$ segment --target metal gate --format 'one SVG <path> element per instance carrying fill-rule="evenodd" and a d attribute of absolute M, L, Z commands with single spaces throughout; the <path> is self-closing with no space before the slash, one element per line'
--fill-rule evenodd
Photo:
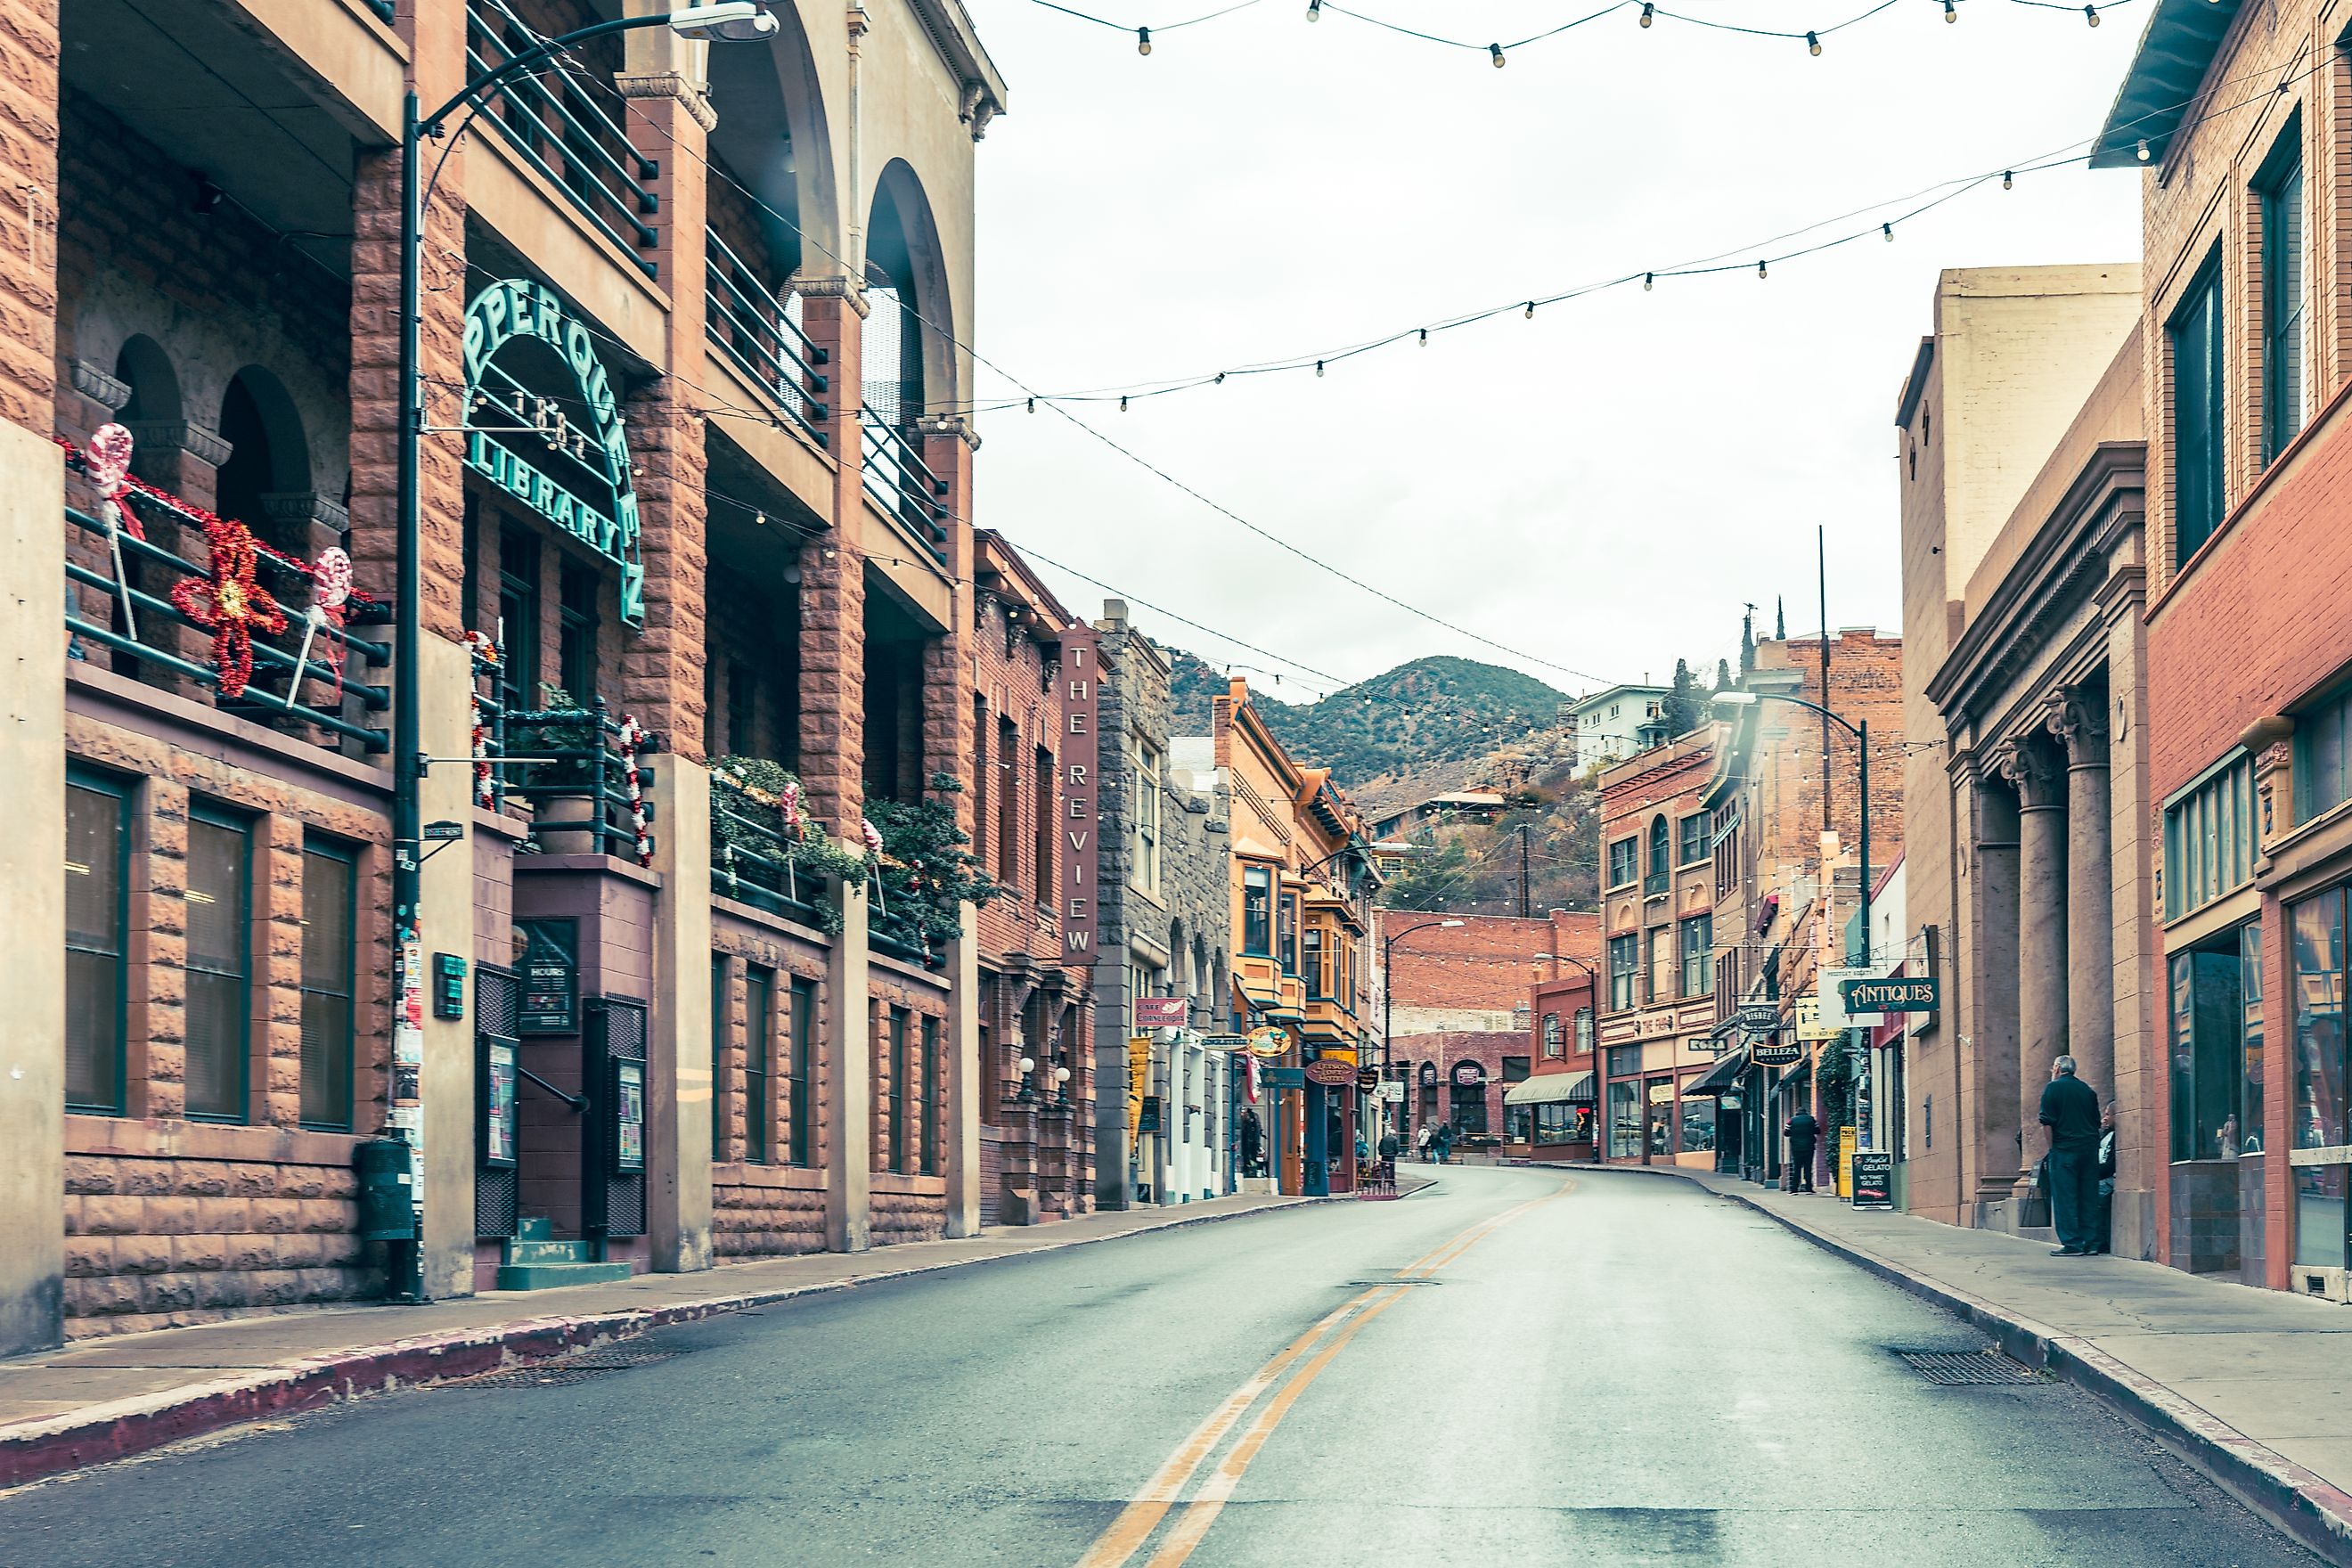
<path fill-rule="evenodd" d="M 493 964 L 477 963 L 475 991 L 477 1115 L 476 1237 L 511 1237 L 517 1230 L 518 1199 L 514 1118 L 515 1095 L 520 1062 L 516 1028 L 520 988 L 515 971 Z"/>
<path fill-rule="evenodd" d="M 647 1115 L 646 1050 L 646 1003 L 634 998 L 605 996 L 584 1000 L 583 1083 L 590 1107 L 583 1133 L 582 1187 L 583 1234 L 592 1237 L 633 1237 L 645 1232 Z"/>

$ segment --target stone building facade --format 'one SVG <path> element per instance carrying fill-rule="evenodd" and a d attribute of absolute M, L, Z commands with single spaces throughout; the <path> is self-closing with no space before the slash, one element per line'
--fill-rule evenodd
<path fill-rule="evenodd" d="M 355 1237 L 354 1152 L 387 1131 L 419 1151 L 424 1292 L 457 1296 L 495 1279 L 520 1217 L 545 1216 L 593 1267 L 685 1270 L 715 1259 L 970 1232 L 981 1218 L 977 946 L 952 908 L 906 942 L 868 906 L 904 868 L 854 865 L 869 811 L 933 807 L 970 826 L 973 618 L 969 353 L 975 141 L 1005 94 L 958 0 L 776 15 L 769 40 L 702 46 L 654 25 L 584 45 L 559 95 L 535 79 L 426 152 L 418 679 L 429 847 L 392 843 L 389 716 L 400 436 L 399 144 L 404 91 L 440 104 L 480 65 L 615 12 L 583 0 L 346 0 L 288 7 L 184 0 L 171 33 L 110 28 L 111 8 L 82 0 L 0 0 L 0 37 L 16 108 L 0 155 L 16 187 L 41 193 L 30 241 L 0 256 L 0 469 L 9 478 L 6 741 L 19 853 L 0 862 L 0 941 L 67 962 L 32 969 L 13 1019 L 33 1049 L 0 1086 L 0 1348 L 383 1291 L 384 1247 Z M 415 1057 L 395 1060 L 389 888 L 395 854 L 422 859 L 415 957 L 441 983 L 415 1000 Z M 797 777 L 791 806 L 745 794 L 734 767 Z M 128 431 L 133 494 L 110 492 L 109 425 Z M 805 855 L 785 817 L 819 826 L 849 858 Z"/>
<path fill-rule="evenodd" d="M 1129 622 L 1124 602 L 1108 600 L 1097 622 L 1101 668 L 1099 830 L 1102 837 L 1097 881 L 1097 1082 L 1118 1086 L 1096 1100 L 1097 1201 L 1101 1207 L 1199 1201 L 1232 1191 L 1237 1173 L 1235 1058 L 1202 1046 L 1204 1036 L 1224 1032 L 1230 1020 L 1231 830 L 1229 792 L 1213 765 L 1197 773 L 1179 762 L 1171 729 L 1171 666 L 1165 655 Z M 1181 1028 L 1138 1029 L 1131 1015 L 1135 997 L 1185 997 L 1187 1023 Z M 1129 1097 L 1118 1089 L 1136 1089 L 1156 1102 L 1158 1131 L 1129 1133 Z M 1130 1041 L 1149 1036 L 1149 1057 L 1130 1051 Z"/>

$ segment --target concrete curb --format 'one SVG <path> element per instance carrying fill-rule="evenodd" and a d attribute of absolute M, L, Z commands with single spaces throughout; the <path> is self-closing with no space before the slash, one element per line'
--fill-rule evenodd
<path fill-rule="evenodd" d="M 319 1408 L 348 1400 L 528 1364 L 658 1328 L 803 1298 L 1200 1226 L 1283 1212 L 1350 1196 L 1341 1194 L 1229 1212 L 1178 1216 L 1129 1231 L 1059 1240 L 1044 1246 L 808 1284 L 593 1314 L 536 1316 L 475 1329 L 407 1337 L 231 1373 L 160 1392 L 88 1406 L 72 1413 L 0 1425 L 0 1489 L 134 1456 L 169 1444 L 268 1416 Z"/>
<path fill-rule="evenodd" d="M 2044 1370 L 2097 1396 L 2272 1524 L 2332 1563 L 2352 1565 L 2352 1495 L 2231 1426 L 2165 1385 L 2081 1339 L 1903 1268 L 1861 1247 L 1832 1237 L 1741 1193 L 1718 1191 L 1683 1171 L 1652 1168 L 1649 1173 L 1679 1176 L 1711 1195 L 1743 1205 L 1834 1256 L 1989 1332 L 2007 1356 Z"/>

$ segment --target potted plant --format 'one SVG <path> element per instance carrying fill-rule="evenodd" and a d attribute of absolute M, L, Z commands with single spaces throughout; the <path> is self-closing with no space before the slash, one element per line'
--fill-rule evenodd
<path fill-rule="evenodd" d="M 1001 889 L 969 849 L 971 837 L 958 826 L 953 802 L 943 798 L 961 792 L 961 783 L 950 773 L 933 774 L 926 800 L 912 804 L 888 800 L 867 801 L 864 812 L 879 842 L 873 858 L 874 899 L 868 911 L 872 930 L 924 952 L 929 963 L 961 931 L 961 904 L 967 900 L 984 907 Z"/>
<path fill-rule="evenodd" d="M 553 755 L 554 761 L 533 765 L 523 791 L 534 805 L 536 820 L 559 826 L 534 828 L 532 838 L 542 853 L 560 855 L 599 854 L 601 840 L 591 825 L 601 821 L 602 802 L 597 798 L 595 753 L 603 749 L 604 740 L 596 713 L 582 707 L 563 687 L 543 681 L 539 684 L 541 712 L 550 716 L 530 725 L 536 733 L 524 755 Z"/>
<path fill-rule="evenodd" d="M 804 809 L 800 780 L 781 763 L 761 757 L 725 756 L 712 760 L 713 804 L 712 825 L 714 864 L 723 870 L 738 850 L 782 865 L 782 876 L 771 873 L 764 883 L 746 869 L 737 874 L 814 910 L 817 923 L 829 936 L 840 934 L 839 908 L 824 896 L 826 879 L 862 879 L 868 872 L 868 858 L 863 848 L 829 837 Z"/>

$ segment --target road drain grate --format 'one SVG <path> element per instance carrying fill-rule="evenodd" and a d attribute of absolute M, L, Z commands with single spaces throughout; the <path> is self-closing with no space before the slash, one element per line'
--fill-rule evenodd
<path fill-rule="evenodd" d="M 1964 1352 L 1900 1350 L 1895 1352 L 1932 1384 L 1948 1386 L 2043 1385 L 2051 1381 L 2047 1374 L 2011 1360 L 1996 1350 Z"/>
<path fill-rule="evenodd" d="M 577 1384 L 599 1376 L 670 1360 L 679 1352 L 640 1343 L 625 1343 L 603 1346 L 531 1364 L 513 1367 L 448 1384 L 444 1386 L 466 1389 L 530 1388 Z"/>

